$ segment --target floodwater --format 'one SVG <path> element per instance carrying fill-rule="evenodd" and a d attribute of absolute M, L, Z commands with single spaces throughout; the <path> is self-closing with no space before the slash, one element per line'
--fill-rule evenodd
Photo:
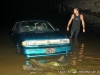
<path fill-rule="evenodd" d="M 68 58 L 66 55 L 67 59 L 66 57 L 66 63 L 70 64 L 67 66 L 69 67 L 73 67 L 74 69 L 74 67 L 79 70 L 80 70 L 80 71 L 79 75 L 100 75 L 100 41 L 99 37 L 89 34 L 84 36 L 79 36 L 78 39 L 74 39 L 74 37 L 71 41 L 72 46 L 73 48 L 71 53 L 70 51 Z M 31 75 L 29 74 L 34 75 L 58 75 L 56 74 L 60 75 L 60 73 L 58 72 L 54 72 L 52 71 L 48 72 L 44 72 L 37 74 L 33 74 L 35 73 L 31 70 L 25 70 L 23 69 L 23 65 L 25 65 L 26 59 L 23 55 L 21 55 L 17 54 L 15 50 L 16 50 L 14 45 L 12 45 L 12 41 L 9 34 L 8 33 L 8 32 L 3 31 L 5 32 L 0 33 L 0 35 L 3 35 L 0 38 L 0 43 L 1 41 L 0 46 L 0 75 Z M 56 58 L 51 57 L 47 58 L 43 57 L 45 58 L 39 58 L 39 60 L 45 63 L 44 61 L 46 60 L 48 61 L 57 60 L 60 56 L 58 57 L 54 57 Z M 61 72 L 62 75 L 66 75 L 66 72 L 62 71 Z M 36 59 L 38 58 L 33 58 Z M 63 73 L 65 74 L 62 74 Z"/>
<path fill-rule="evenodd" d="M 25 65 L 25 63 L 27 60 L 25 57 L 25 56 L 17 54 L 16 51 L 15 46 L 13 44 L 9 34 L 9 31 L 4 31 L 0 32 L 0 62 L 0 75 L 74 75 L 72 74 L 67 72 L 70 72 L 65 70 L 68 68 L 74 68 L 78 70 L 79 70 L 78 75 L 100 75 L 100 36 L 97 34 L 90 32 L 87 30 L 89 32 L 87 32 L 83 34 L 81 30 L 80 33 L 77 39 L 71 39 L 72 48 L 73 48 L 71 52 L 70 51 L 69 55 L 64 58 L 64 64 L 68 64 L 65 67 L 66 69 L 62 71 L 62 70 L 57 71 L 51 70 L 46 71 L 42 72 L 38 72 L 38 73 L 32 71 L 34 70 L 27 70 L 23 69 L 23 65 Z M 61 21 L 55 20 L 55 24 L 54 21 L 54 20 L 51 22 L 57 26 L 54 26 L 60 28 L 60 31 L 65 34 L 69 36 L 69 32 L 66 31 L 66 23 L 67 25 L 66 21 L 68 20 L 63 20 Z M 60 57 L 61 56 L 58 56 L 54 57 L 50 57 L 34 58 L 34 59 L 38 60 L 40 62 L 44 63 L 48 61 L 49 62 L 58 60 Z"/>

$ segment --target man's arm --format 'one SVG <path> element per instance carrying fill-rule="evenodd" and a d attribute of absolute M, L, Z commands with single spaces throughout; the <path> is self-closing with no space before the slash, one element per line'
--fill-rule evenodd
<path fill-rule="evenodd" d="M 69 31 L 69 27 L 74 17 L 74 14 L 72 14 L 67 26 L 67 31 Z"/>
<path fill-rule="evenodd" d="M 80 18 L 82 22 L 83 30 L 84 33 L 85 31 L 85 24 L 83 15 L 81 13 Z"/>

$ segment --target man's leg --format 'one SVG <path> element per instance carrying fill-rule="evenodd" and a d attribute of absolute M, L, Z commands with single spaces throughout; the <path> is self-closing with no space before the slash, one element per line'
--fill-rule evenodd
<path fill-rule="evenodd" d="M 80 29 L 80 28 L 77 28 L 75 31 L 75 37 L 76 39 L 79 33 Z"/>

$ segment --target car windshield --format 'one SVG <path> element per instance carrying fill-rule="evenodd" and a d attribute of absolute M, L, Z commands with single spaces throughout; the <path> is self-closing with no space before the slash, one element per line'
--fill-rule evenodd
<path fill-rule="evenodd" d="M 37 32 L 40 31 L 38 32 L 46 31 L 44 32 L 50 31 L 54 31 L 55 30 L 53 26 L 48 22 L 21 22 L 20 27 L 20 32 Z"/>

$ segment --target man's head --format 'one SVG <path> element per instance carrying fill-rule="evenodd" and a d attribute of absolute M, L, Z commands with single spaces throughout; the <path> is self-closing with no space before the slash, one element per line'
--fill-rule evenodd
<path fill-rule="evenodd" d="M 74 13 L 77 14 L 79 13 L 79 9 L 78 8 L 74 8 Z"/>

